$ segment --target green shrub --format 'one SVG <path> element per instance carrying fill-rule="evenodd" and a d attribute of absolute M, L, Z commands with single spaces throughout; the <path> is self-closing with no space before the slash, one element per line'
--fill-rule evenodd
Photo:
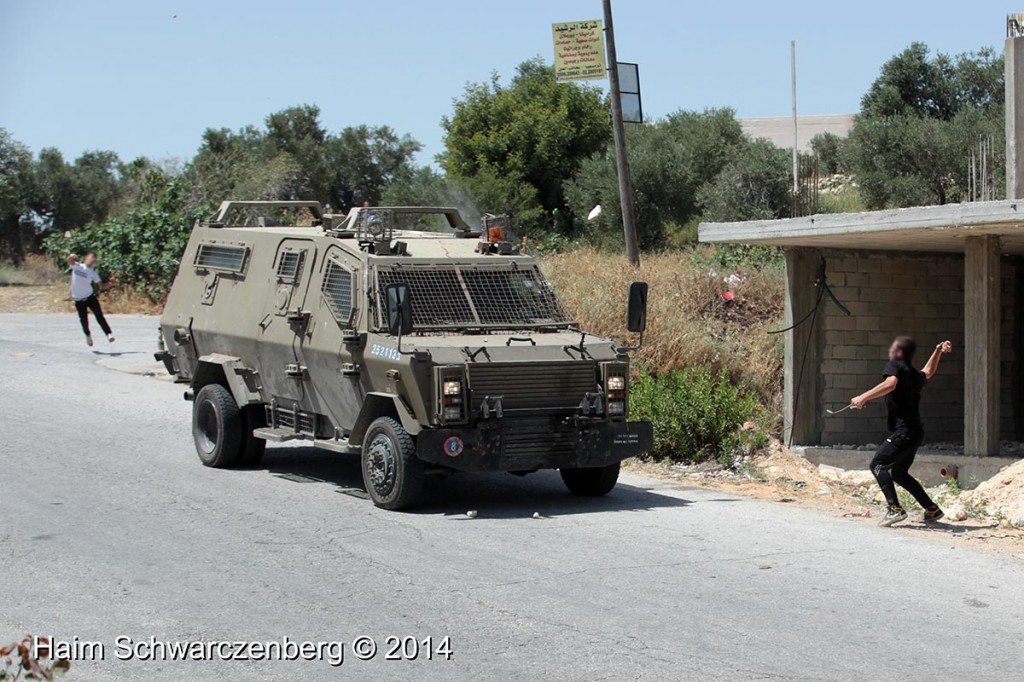
<path fill-rule="evenodd" d="M 707 248 L 695 249 L 691 252 L 691 258 L 694 264 L 728 270 L 758 270 L 773 267 L 781 267 L 784 263 L 784 255 L 780 248 L 768 245 L 716 244 Z"/>
<path fill-rule="evenodd" d="M 715 374 L 709 365 L 700 365 L 656 376 L 644 369 L 632 383 L 630 397 L 630 418 L 654 422 L 654 447 L 649 457 L 691 463 L 714 458 L 725 462 L 743 448 L 764 446 L 764 434 L 757 431 L 740 431 L 743 424 L 755 417 L 759 404 L 756 396 L 743 385 L 735 385 L 723 374 Z"/>
<path fill-rule="evenodd" d="M 67 234 L 55 233 L 47 237 L 43 244 L 44 251 L 62 268 L 68 253 L 83 253 L 91 250 L 97 253 L 101 273 L 121 285 L 129 287 L 147 295 L 155 301 L 162 299 L 170 288 L 189 237 L 194 221 L 203 211 L 187 214 L 180 210 L 178 199 L 179 185 L 171 180 L 152 204 L 131 211 L 122 217 L 111 218 L 99 223 L 93 223 Z"/>

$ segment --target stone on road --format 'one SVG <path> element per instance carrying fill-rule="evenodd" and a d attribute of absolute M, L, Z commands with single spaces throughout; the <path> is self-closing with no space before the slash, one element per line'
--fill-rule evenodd
<path fill-rule="evenodd" d="M 801 510 L 627 475 L 605 499 L 573 498 L 555 474 L 460 476 L 431 481 L 427 504 L 409 514 L 378 510 L 364 497 L 357 459 L 299 446 L 272 446 L 258 469 L 223 471 L 201 467 L 192 447 L 189 404 L 182 400 L 182 387 L 151 375 L 157 321 L 141 316 L 110 316 L 118 342 L 86 347 L 73 315 L 0 315 L 0 415 L 0 542 L 6 598 L 0 612 L 0 639 L 13 641 L 29 633 L 104 643 L 105 661 L 73 661 L 68 680 L 487 679 L 525 680 L 722 679 L 864 680 L 1011 679 L 1024 667 L 1020 614 L 1024 603 L 1024 572 L 1020 561 Z M 343 641 L 347 647 L 341 668 L 314 661 L 118 661 L 118 635 L 138 641 Z M 386 660 L 388 636 L 451 641 L 452 659 Z M 370 661 L 357 660 L 350 645 L 359 636 L 373 637 L 380 649 Z"/>

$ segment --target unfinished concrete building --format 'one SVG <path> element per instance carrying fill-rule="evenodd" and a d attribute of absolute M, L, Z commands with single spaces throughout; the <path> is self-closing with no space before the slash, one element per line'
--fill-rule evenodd
<path fill-rule="evenodd" d="M 908 334 L 918 339 L 922 363 L 938 341 L 950 338 L 958 351 L 943 359 L 940 372 L 928 385 L 922 407 L 928 437 L 919 457 L 925 479 L 936 480 L 940 468 L 952 464 L 983 479 L 1008 462 L 999 456 L 1024 456 L 1018 445 L 1024 439 L 1024 255 L 1024 201 L 995 201 L 848 214 L 819 215 L 785 220 L 703 224 L 699 236 L 705 242 L 778 245 L 784 249 L 786 265 L 785 327 L 804 320 L 785 335 L 785 438 L 813 460 L 848 467 L 863 466 L 868 457 L 858 447 L 877 443 L 884 431 L 881 401 L 865 409 L 828 417 L 825 409 L 845 407 L 853 396 L 878 383 L 888 347 L 895 335 Z M 849 315 L 822 292 L 821 274 Z"/>
<path fill-rule="evenodd" d="M 888 345 L 895 336 L 906 333 L 917 339 L 921 364 L 938 341 L 952 339 L 958 352 L 943 358 L 940 372 L 928 385 L 922 403 L 927 439 L 918 457 L 915 473 L 927 482 L 938 482 L 942 468 L 958 466 L 962 483 L 986 478 L 1024 454 L 1024 273 L 1024 25 L 1018 15 L 1010 15 L 1005 46 L 1007 201 L 990 201 L 846 214 L 814 215 L 795 219 L 701 224 L 699 235 L 702 242 L 776 245 L 784 249 L 786 265 L 785 327 L 798 323 L 785 339 L 785 439 L 812 460 L 849 468 L 866 466 L 868 446 L 877 443 L 884 432 L 883 405 L 878 401 L 866 409 L 829 417 L 825 409 L 845 407 L 852 397 L 879 382 Z M 821 275 L 850 314 L 821 292 Z"/>

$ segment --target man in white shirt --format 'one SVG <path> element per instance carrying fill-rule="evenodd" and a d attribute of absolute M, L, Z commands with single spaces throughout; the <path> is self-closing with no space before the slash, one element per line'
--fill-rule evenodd
<path fill-rule="evenodd" d="M 89 251 L 83 255 L 83 262 L 79 262 L 77 254 L 72 253 L 67 258 L 67 262 L 71 269 L 71 293 L 88 346 L 94 345 L 90 332 L 87 311 L 91 310 L 101 328 L 107 336 L 109 342 L 114 342 L 114 337 L 102 311 L 99 300 L 93 288 L 94 284 L 101 290 L 106 290 L 110 288 L 110 284 L 104 284 L 101 278 L 93 268 L 96 262 L 95 252 Z"/>

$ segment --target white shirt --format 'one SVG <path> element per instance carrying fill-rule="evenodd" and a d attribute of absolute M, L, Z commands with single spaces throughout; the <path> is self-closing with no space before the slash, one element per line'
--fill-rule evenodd
<path fill-rule="evenodd" d="M 95 270 L 80 263 L 75 263 L 71 268 L 71 295 L 77 302 L 88 298 L 93 295 L 93 283 L 99 284 L 102 280 Z"/>

